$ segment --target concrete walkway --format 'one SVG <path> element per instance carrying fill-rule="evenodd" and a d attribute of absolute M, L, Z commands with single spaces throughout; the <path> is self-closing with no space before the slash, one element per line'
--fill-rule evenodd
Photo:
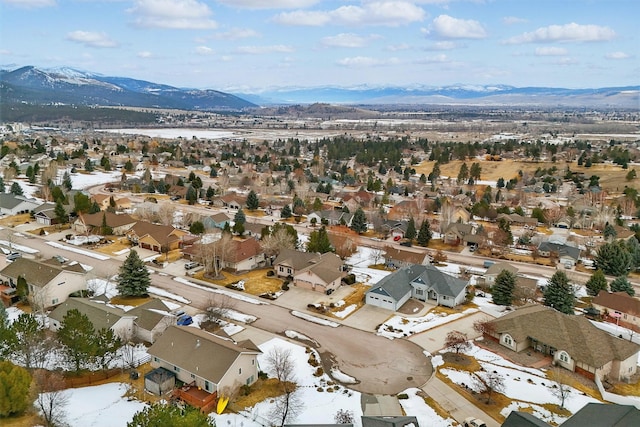
<path fill-rule="evenodd" d="M 488 427 L 500 427 L 500 424 L 479 408 L 470 402 L 463 396 L 438 378 L 434 374 L 422 389 L 426 393 L 437 402 L 443 409 L 447 411 L 452 418 L 461 423 L 468 417 L 473 417 L 478 418 L 484 421 Z"/>
<path fill-rule="evenodd" d="M 363 415 L 368 416 L 403 416 L 404 414 L 396 396 L 384 395 L 379 395 L 361 394 L 361 404 L 363 411 Z"/>

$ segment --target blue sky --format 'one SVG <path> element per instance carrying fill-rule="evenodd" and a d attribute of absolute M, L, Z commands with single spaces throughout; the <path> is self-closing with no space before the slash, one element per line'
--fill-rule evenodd
<path fill-rule="evenodd" d="M 640 0 L 209 0 L 0 0 L 0 65 L 66 66 L 113 76 L 132 77 L 175 86 L 227 90 L 251 90 L 287 86 L 424 85 L 428 86 L 501 84 L 577 88 L 640 85 L 640 33 L 637 22 L 640 15 Z"/>

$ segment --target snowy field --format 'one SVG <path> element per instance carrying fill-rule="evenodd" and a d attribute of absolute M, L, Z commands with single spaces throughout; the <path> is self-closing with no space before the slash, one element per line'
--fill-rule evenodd
<path fill-rule="evenodd" d="M 179 128 L 160 128 L 156 129 L 128 128 L 123 129 L 112 129 L 98 130 L 98 132 L 132 135 L 142 135 L 146 136 L 170 139 L 185 138 L 190 139 L 194 137 L 198 139 L 219 139 L 230 138 L 234 136 L 234 132 L 227 131 Z"/>
<path fill-rule="evenodd" d="M 391 339 L 398 338 L 407 337 L 411 335 L 426 331 L 433 328 L 453 321 L 474 313 L 478 312 L 479 309 L 471 308 L 459 313 L 447 315 L 446 313 L 428 313 L 424 316 L 412 318 L 408 318 L 403 316 L 394 316 L 382 324 L 377 331 L 377 335 L 383 336 Z"/>

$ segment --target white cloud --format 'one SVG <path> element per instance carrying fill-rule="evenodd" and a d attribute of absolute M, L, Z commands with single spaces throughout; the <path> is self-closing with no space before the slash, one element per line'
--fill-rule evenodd
<path fill-rule="evenodd" d="M 428 45 L 423 49 L 428 50 L 452 50 L 458 48 L 465 47 L 465 46 L 457 42 L 448 40 L 446 41 L 439 41 Z"/>
<path fill-rule="evenodd" d="M 398 26 L 424 20 L 426 13 L 423 9 L 407 1 L 380 1 L 366 2 L 362 6 L 348 5 L 329 11 L 306 11 L 300 10 L 278 14 L 273 18 L 274 22 L 285 25 L 308 26 L 321 26 L 330 24 L 339 25 L 352 25 L 357 26 L 361 25 Z"/>
<path fill-rule="evenodd" d="M 513 16 L 507 16 L 502 18 L 503 23 L 507 25 L 511 25 L 523 23 L 526 23 L 527 21 L 526 19 Z"/>
<path fill-rule="evenodd" d="M 270 45 L 268 46 L 242 46 L 237 49 L 237 53 L 248 54 L 258 54 L 281 53 L 290 53 L 295 51 L 292 47 L 284 45 Z"/>
<path fill-rule="evenodd" d="M 55 6 L 57 4 L 55 0 L 1 0 L 0 2 L 3 3 L 23 8 L 31 9 Z"/>
<path fill-rule="evenodd" d="M 410 45 L 405 43 L 403 43 L 399 44 L 386 46 L 386 50 L 391 51 L 402 51 L 410 49 L 411 47 Z"/>
<path fill-rule="evenodd" d="M 144 59 L 148 59 L 153 57 L 154 56 L 151 52 L 147 51 L 140 51 L 142 52 L 138 52 L 137 57 Z"/>
<path fill-rule="evenodd" d="M 558 47 L 539 47 L 535 49 L 535 55 L 538 56 L 562 56 L 567 55 L 568 52 L 567 49 Z"/>
<path fill-rule="evenodd" d="M 422 64 L 441 63 L 445 63 L 450 61 L 448 56 L 445 54 L 440 54 L 432 56 L 416 59 L 413 63 Z"/>
<path fill-rule="evenodd" d="M 369 67 L 378 66 L 393 65 L 399 63 L 398 58 L 391 58 L 381 59 L 369 57 L 361 56 L 355 57 L 349 57 L 341 59 L 335 62 L 339 65 L 347 67 Z"/>
<path fill-rule="evenodd" d="M 206 46 L 198 46 L 195 48 L 195 52 L 200 55 L 210 55 L 214 54 L 214 50 Z"/>
<path fill-rule="evenodd" d="M 615 51 L 617 52 L 611 52 L 606 54 L 604 58 L 609 59 L 618 60 L 627 59 L 631 57 L 630 55 L 624 52 L 620 51 Z"/>
<path fill-rule="evenodd" d="M 118 45 L 115 41 L 111 40 L 105 33 L 92 32 L 88 31 L 77 30 L 67 34 L 66 38 L 71 41 L 83 44 L 87 47 L 102 48 L 112 48 Z"/>
<path fill-rule="evenodd" d="M 479 22 L 475 20 L 469 20 L 459 19 L 446 15 L 440 15 L 433 20 L 433 29 L 438 36 L 445 38 L 455 38 L 478 39 L 485 38 L 487 35 L 485 30 Z"/>
<path fill-rule="evenodd" d="M 235 40 L 247 38 L 255 37 L 259 36 L 259 33 L 251 29 L 239 28 L 233 28 L 228 31 L 224 32 L 219 32 L 214 35 L 214 38 L 218 39 Z"/>
<path fill-rule="evenodd" d="M 337 35 L 324 37 L 322 40 L 322 44 L 326 46 L 337 47 L 357 48 L 366 46 L 369 41 L 379 37 L 372 35 L 367 37 L 363 37 L 353 33 L 342 33 Z"/>
<path fill-rule="evenodd" d="M 236 8 L 259 9 L 295 9 L 308 7 L 317 4 L 321 0 L 218 0 L 218 2 Z"/>
<path fill-rule="evenodd" d="M 562 25 L 554 25 L 539 28 L 532 32 L 527 32 L 509 39 L 504 43 L 511 44 L 547 42 L 590 42 L 611 40 L 616 36 L 615 31 L 607 27 L 595 25 L 582 25 L 573 23 Z"/>
<path fill-rule="evenodd" d="M 212 29 L 217 28 L 217 23 L 209 17 L 213 14 L 207 5 L 196 0 L 136 0 L 133 7 L 127 11 L 136 16 L 134 24 L 140 27 L 149 28 L 184 29 Z"/>

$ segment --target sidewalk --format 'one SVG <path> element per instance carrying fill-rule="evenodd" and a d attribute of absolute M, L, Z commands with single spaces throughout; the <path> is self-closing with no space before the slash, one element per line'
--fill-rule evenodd
<path fill-rule="evenodd" d="M 471 403 L 463 396 L 436 377 L 435 372 L 430 380 L 421 389 L 437 402 L 443 409 L 447 411 L 452 418 L 461 423 L 468 417 L 478 418 L 484 421 L 488 427 L 500 427 L 500 424 L 476 406 Z"/>

